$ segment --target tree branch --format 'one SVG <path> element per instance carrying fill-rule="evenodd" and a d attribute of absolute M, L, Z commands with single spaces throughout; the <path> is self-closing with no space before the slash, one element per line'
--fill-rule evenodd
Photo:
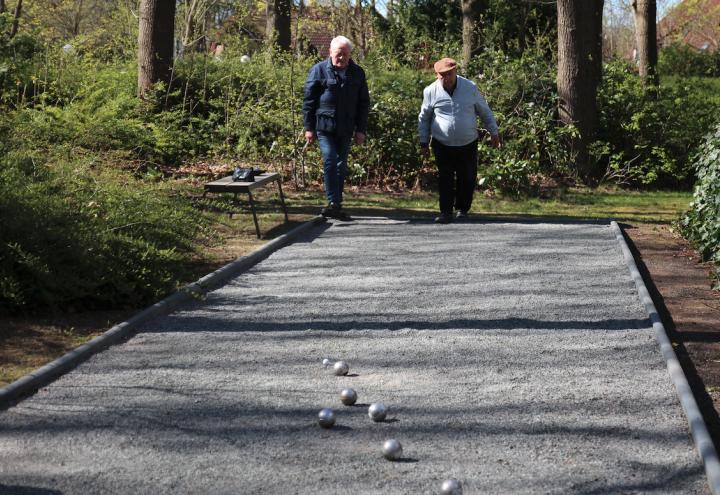
<path fill-rule="evenodd" d="M 22 0 L 17 0 L 16 8 L 14 14 L 14 18 L 9 37 L 12 38 L 17 34 L 19 22 L 19 18 L 21 14 L 22 8 Z"/>

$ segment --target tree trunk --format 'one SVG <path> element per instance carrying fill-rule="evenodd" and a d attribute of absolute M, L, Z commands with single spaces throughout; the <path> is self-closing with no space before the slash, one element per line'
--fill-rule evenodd
<path fill-rule="evenodd" d="M 268 42 L 274 43 L 282 50 L 287 51 L 290 49 L 291 41 L 291 0 L 268 0 L 267 5 L 267 11 L 266 38 Z"/>
<path fill-rule="evenodd" d="M 462 16 L 462 30 L 463 52 L 463 67 L 467 69 L 472 59 L 472 57 L 478 53 L 480 42 L 480 26 L 481 16 L 486 9 L 486 0 L 461 0 Z"/>
<path fill-rule="evenodd" d="M 656 19 L 657 5 L 656 0 L 633 0 L 633 6 L 635 25 L 635 36 L 638 59 L 638 64 L 639 74 L 643 82 L 647 84 L 658 85 L 657 64 L 658 60 L 657 39 Z"/>
<path fill-rule="evenodd" d="M 0 0 L 0 13 L 5 13 L 7 10 L 6 3 L 5 5 L 5 0 Z"/>
<path fill-rule="evenodd" d="M 15 9 L 13 22 L 11 26 L 11 29 L 8 37 L 13 38 L 17 34 L 19 26 L 19 20 L 22 10 L 22 0 L 18 0 Z"/>
<path fill-rule="evenodd" d="M 79 0 L 76 5 L 73 21 L 72 32 L 73 36 L 77 36 L 80 34 L 80 30 L 83 11 L 83 0 Z"/>
<path fill-rule="evenodd" d="M 579 136 L 571 140 L 571 149 L 576 161 L 576 166 L 581 178 L 588 184 L 595 184 L 602 171 L 596 170 L 588 151 L 589 145 L 595 140 L 598 126 L 598 112 L 596 98 L 602 72 L 602 24 L 603 0 L 590 0 L 586 2 L 577 2 L 573 0 L 557 0 L 558 20 L 558 64 L 557 87 L 559 99 L 559 118 L 563 123 L 575 125 L 579 132 Z"/>
<path fill-rule="evenodd" d="M 170 78 L 173 59 L 174 39 L 174 21 L 176 4 L 175 0 L 141 0 L 139 12 L 138 63 L 138 96 L 143 97 L 154 84 L 160 81 L 169 82 Z"/>
<path fill-rule="evenodd" d="M 518 35 L 518 50 L 520 54 L 523 54 L 526 48 L 527 42 L 526 36 L 527 30 L 529 11 L 530 8 L 529 3 L 523 2 L 517 7 L 519 10 L 518 14 L 520 29 Z"/>

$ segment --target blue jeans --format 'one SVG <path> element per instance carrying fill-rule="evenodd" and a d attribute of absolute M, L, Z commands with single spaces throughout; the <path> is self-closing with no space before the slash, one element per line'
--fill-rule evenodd
<path fill-rule="evenodd" d="M 351 136 L 336 136 L 335 134 L 318 131 L 317 136 L 323 159 L 324 169 L 324 185 L 327 198 L 329 202 L 340 206 L 342 203 L 342 196 L 347 164 L 347 159 L 350 147 L 351 140 Z"/>

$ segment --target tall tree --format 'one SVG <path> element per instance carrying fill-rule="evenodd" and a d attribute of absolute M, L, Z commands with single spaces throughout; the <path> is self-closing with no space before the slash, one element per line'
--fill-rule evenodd
<path fill-rule="evenodd" d="M 461 0 L 462 18 L 462 30 L 463 52 L 463 66 L 468 67 L 473 56 L 477 54 L 480 46 L 480 26 L 482 15 L 487 8 L 487 0 Z"/>
<path fill-rule="evenodd" d="M 592 185 L 600 175 L 600 171 L 594 169 L 589 152 L 589 146 L 595 139 L 598 125 L 597 90 L 602 75 L 602 16 L 604 0 L 589 0 L 582 2 L 571 0 L 557 0 L 558 20 L 558 64 L 557 87 L 559 99 L 559 116 L 562 122 L 576 126 L 580 135 L 571 141 L 571 147 L 575 157 L 577 170 L 584 181 Z"/>
<path fill-rule="evenodd" d="M 279 48 L 286 51 L 290 50 L 291 40 L 291 0 L 267 0 L 267 11 L 266 38 L 268 41 L 276 43 Z"/>
<path fill-rule="evenodd" d="M 173 63 L 175 14 L 176 4 L 175 0 L 141 0 L 139 12 L 138 61 L 138 96 L 143 97 L 154 84 L 160 81 L 169 81 L 171 74 L 171 68 Z"/>
<path fill-rule="evenodd" d="M 657 66 L 658 60 L 656 19 L 657 5 L 656 0 L 634 0 L 632 4 L 634 14 L 635 26 L 635 36 L 639 74 L 644 83 L 649 83 L 656 86 L 658 82 Z"/>

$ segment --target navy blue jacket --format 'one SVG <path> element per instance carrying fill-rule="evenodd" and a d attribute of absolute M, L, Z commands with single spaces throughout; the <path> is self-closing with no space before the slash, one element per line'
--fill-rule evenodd
<path fill-rule="evenodd" d="M 304 88 L 304 99 L 303 103 L 304 125 L 305 130 L 318 131 L 333 133 L 339 136 L 351 136 L 355 130 L 366 134 L 369 109 L 369 95 L 365 73 L 362 68 L 351 60 L 347 68 L 344 79 L 338 76 L 333 68 L 330 58 L 316 64 L 310 69 Z"/>

